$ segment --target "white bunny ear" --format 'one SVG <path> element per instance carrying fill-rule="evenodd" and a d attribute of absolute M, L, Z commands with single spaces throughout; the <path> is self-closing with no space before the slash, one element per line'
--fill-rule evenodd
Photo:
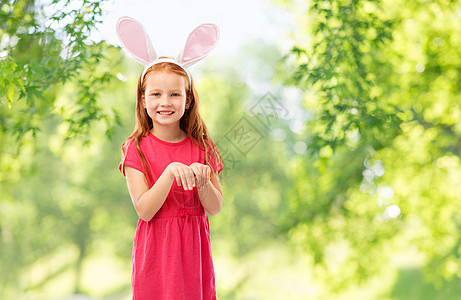
<path fill-rule="evenodd" d="M 118 21 L 116 28 L 117 34 L 119 39 L 124 46 L 131 55 L 143 65 L 146 66 L 148 65 L 158 57 L 154 49 L 151 41 L 146 31 L 141 23 L 134 19 L 130 17 L 121 17 Z"/>
<path fill-rule="evenodd" d="M 181 64 L 185 67 L 189 67 L 205 57 L 214 49 L 217 43 L 219 36 L 219 28 L 214 24 L 202 24 L 192 31 L 189 35 L 185 45 L 182 51 L 178 55 L 176 59 Z"/>

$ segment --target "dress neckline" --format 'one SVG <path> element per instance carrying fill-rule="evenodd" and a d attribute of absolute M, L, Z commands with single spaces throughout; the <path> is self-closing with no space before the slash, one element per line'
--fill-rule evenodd
<path fill-rule="evenodd" d="M 186 143 L 189 138 L 188 134 L 184 139 L 178 142 L 168 142 L 161 139 L 157 137 L 151 132 L 150 131 L 149 136 L 150 136 L 156 141 L 165 145 L 172 146 L 178 146 L 183 144 Z"/>

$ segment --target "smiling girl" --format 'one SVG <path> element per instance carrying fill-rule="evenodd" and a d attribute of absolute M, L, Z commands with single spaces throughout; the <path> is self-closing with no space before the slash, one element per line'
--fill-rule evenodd
<path fill-rule="evenodd" d="M 219 151 L 209 135 L 207 128 L 200 116 L 198 96 L 190 73 L 183 65 L 170 58 L 156 58 L 143 72 L 138 81 L 136 97 L 136 123 L 134 131 L 124 144 L 119 169 L 125 176 L 132 202 L 139 217 L 133 246 L 132 263 L 132 285 L 133 299 L 139 300 L 156 299 L 216 299 L 215 276 L 211 253 L 209 223 L 205 211 L 214 216 L 221 210 L 223 197 L 218 175 L 222 168 L 222 161 Z"/>

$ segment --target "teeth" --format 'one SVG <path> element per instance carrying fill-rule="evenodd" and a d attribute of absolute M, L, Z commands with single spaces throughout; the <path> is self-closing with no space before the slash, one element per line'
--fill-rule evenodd
<path fill-rule="evenodd" d="M 169 115 L 173 113 L 174 112 L 158 112 L 159 114 L 164 115 Z"/>

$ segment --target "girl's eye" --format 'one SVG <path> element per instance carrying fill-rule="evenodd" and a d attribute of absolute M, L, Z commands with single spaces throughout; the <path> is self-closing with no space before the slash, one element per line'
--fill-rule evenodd
<path fill-rule="evenodd" d="M 173 93 L 172 96 L 174 97 L 178 97 L 181 95 L 178 93 Z"/>
<path fill-rule="evenodd" d="M 150 95 L 156 97 L 160 96 L 160 93 L 153 93 Z"/>

